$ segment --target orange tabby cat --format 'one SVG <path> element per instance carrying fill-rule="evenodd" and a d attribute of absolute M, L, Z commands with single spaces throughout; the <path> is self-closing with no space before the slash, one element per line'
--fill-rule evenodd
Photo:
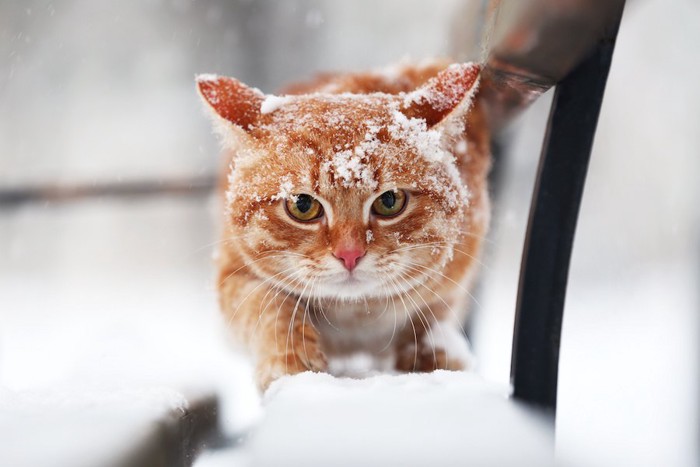
<path fill-rule="evenodd" d="M 308 370 L 338 372 L 329 362 L 359 353 L 373 357 L 385 370 L 418 371 L 467 368 L 471 353 L 459 328 L 467 309 L 468 289 L 489 217 L 486 178 L 489 165 L 488 136 L 481 109 L 474 102 L 480 70 L 479 65 L 437 63 L 408 65 L 374 73 L 325 75 L 310 83 L 289 88 L 288 96 L 269 96 L 232 78 L 204 75 L 197 78 L 198 91 L 213 112 L 216 129 L 232 155 L 225 200 L 224 236 L 219 261 L 220 305 L 237 337 L 255 356 L 258 384 L 263 389 L 278 377 Z"/>

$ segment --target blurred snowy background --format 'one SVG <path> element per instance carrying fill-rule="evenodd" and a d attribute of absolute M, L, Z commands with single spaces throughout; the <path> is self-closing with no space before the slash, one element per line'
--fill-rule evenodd
<path fill-rule="evenodd" d="M 235 76 L 268 92 L 320 70 L 355 69 L 386 65 L 407 56 L 418 58 L 447 54 L 459 59 L 480 59 L 480 1 L 363 0 L 348 2 L 313 0 L 270 1 L 159 0 L 108 2 L 69 0 L 59 2 L 0 0 L 0 189 L 2 193 L 58 185 L 80 185 L 213 177 L 219 164 L 216 143 L 194 91 L 193 75 L 207 71 Z M 700 4 L 694 0 L 629 0 L 610 75 L 576 237 L 562 339 L 556 442 L 563 458 L 578 465 L 698 465 L 700 258 L 700 55 Z M 211 255 L 217 237 L 215 197 L 198 191 L 188 195 L 100 197 L 61 202 L 50 200 L 0 204 L 0 439 L 13 430 L 27 403 L 59 393 L 62 401 L 118 392 L 161 391 L 166 400 L 173 388 L 187 395 L 219 391 L 224 402 L 224 422 L 229 433 L 241 433 L 259 414 L 258 400 L 247 378 L 247 364 L 227 349 L 218 319 Z M 483 377 L 495 383 L 507 383 L 518 271 L 532 185 L 551 96 L 546 94 L 508 130 L 509 146 L 478 298 L 471 335 Z"/>

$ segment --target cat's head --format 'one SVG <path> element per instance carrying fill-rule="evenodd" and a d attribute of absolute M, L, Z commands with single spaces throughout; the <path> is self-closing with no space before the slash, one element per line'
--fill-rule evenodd
<path fill-rule="evenodd" d="M 354 299 L 392 295 L 408 289 L 440 273 L 453 254 L 453 248 L 469 225 L 466 218 L 471 197 L 453 153 L 466 150 L 465 118 L 478 82 L 479 66 L 470 64 L 451 66 L 410 94 L 315 94 L 291 96 L 268 96 L 231 78 L 206 75 L 197 78 L 198 91 L 213 112 L 216 127 L 227 149 L 233 152 L 226 199 L 227 247 L 237 249 L 255 273 L 270 283 L 302 295 Z"/>

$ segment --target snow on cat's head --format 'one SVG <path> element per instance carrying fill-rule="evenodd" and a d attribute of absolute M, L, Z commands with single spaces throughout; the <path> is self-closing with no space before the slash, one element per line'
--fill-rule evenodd
<path fill-rule="evenodd" d="M 256 274 L 285 290 L 302 296 L 354 299 L 392 295 L 414 287 L 441 272 L 453 254 L 453 248 L 470 226 L 469 190 L 453 156 L 454 148 L 465 148 L 465 120 L 478 79 L 479 69 L 476 64 L 452 65 L 411 94 L 312 94 L 292 96 L 268 96 L 231 78 L 207 75 L 197 78 L 198 91 L 213 113 L 217 132 L 232 155 L 226 200 L 227 246 L 238 251 Z"/>

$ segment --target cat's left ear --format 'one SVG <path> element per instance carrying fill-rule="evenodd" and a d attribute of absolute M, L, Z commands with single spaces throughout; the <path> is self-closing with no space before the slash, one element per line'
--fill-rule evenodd
<path fill-rule="evenodd" d="M 233 125 L 238 129 L 247 130 L 258 121 L 261 114 L 260 109 L 265 96 L 260 90 L 249 87 L 234 78 L 214 75 L 198 75 L 196 79 L 197 90 L 204 101 L 216 116 Z"/>
<path fill-rule="evenodd" d="M 472 63 L 452 64 L 413 92 L 407 94 L 403 102 L 401 112 L 410 118 L 417 118 L 424 119 L 429 127 L 433 127 L 445 121 L 464 117 L 469 109 L 478 84 L 481 67 L 477 64 Z"/>

